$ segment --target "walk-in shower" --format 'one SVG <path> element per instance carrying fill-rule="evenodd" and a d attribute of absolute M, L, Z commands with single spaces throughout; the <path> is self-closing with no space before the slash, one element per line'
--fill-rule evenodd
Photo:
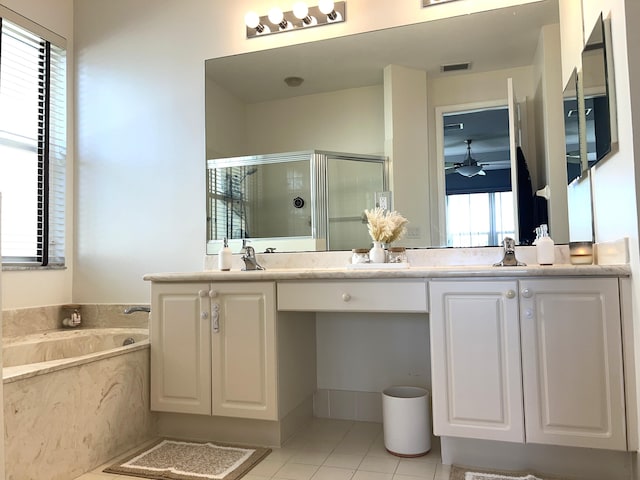
<path fill-rule="evenodd" d="M 345 250 L 368 245 L 370 241 L 363 215 L 364 210 L 375 207 L 375 195 L 388 189 L 386 157 L 319 151 L 309 151 L 215 159 L 208 160 L 207 177 L 207 253 L 216 253 L 223 238 L 234 239 L 247 238 L 274 246 L 282 246 L 277 250 Z"/>

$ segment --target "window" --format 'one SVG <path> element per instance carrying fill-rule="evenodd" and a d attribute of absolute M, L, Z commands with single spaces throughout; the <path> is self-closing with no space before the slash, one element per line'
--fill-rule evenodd
<path fill-rule="evenodd" d="M 45 266 L 64 265 L 66 134 L 66 53 L 63 39 L 55 43 L 4 18 L 4 10 L 0 10 L 0 103 L 0 191 L 2 195 L 0 251 L 3 257 L 3 264 L 40 265 Z M 36 26 L 35 31 L 44 29 Z"/>
<path fill-rule="evenodd" d="M 505 192 L 495 192 L 447 195 L 447 245 L 451 247 L 467 247 L 493 245 L 500 245 L 505 237 L 509 236 L 513 237 L 515 233 L 513 213 L 513 195 L 511 191 Z"/>

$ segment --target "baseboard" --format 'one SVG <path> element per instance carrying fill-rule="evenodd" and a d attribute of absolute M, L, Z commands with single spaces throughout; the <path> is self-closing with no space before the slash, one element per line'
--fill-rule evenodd
<path fill-rule="evenodd" d="M 213 416 L 171 413 L 158 413 L 158 420 L 157 427 L 159 436 L 194 441 L 216 441 L 229 443 L 276 447 L 281 446 L 281 439 L 280 422 Z"/>
<path fill-rule="evenodd" d="M 627 452 L 597 449 L 503 442 L 446 437 L 441 437 L 441 452 L 443 464 L 454 464 L 482 468 L 520 471 L 525 470 L 532 470 L 543 474 L 587 480 L 632 480 L 636 459 L 636 452 Z"/>
<path fill-rule="evenodd" d="M 382 396 L 380 392 L 370 392 L 320 389 L 315 392 L 313 402 L 313 412 L 315 417 L 359 421 L 375 422 L 382 423 Z"/>
<path fill-rule="evenodd" d="M 282 445 L 297 433 L 313 419 L 313 396 L 309 396 L 308 398 L 285 416 L 280 422 L 280 445 Z"/>

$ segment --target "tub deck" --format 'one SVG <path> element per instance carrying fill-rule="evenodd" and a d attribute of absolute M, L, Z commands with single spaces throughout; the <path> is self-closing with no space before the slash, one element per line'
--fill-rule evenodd
<path fill-rule="evenodd" d="M 149 348 L 148 329 L 138 328 L 81 328 L 75 329 L 50 331 L 23 336 L 3 338 L 3 380 L 4 384 L 88 363 L 142 349 Z M 135 343 L 123 346 L 124 340 L 130 337 L 134 339 Z"/>

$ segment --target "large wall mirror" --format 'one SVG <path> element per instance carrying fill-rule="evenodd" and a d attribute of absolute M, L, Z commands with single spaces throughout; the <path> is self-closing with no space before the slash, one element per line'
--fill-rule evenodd
<path fill-rule="evenodd" d="M 544 166 L 534 164 L 540 156 L 535 154 L 536 133 L 535 106 L 544 100 L 538 98 L 540 32 L 544 26 L 558 24 L 558 0 L 543 0 L 527 4 L 416 24 L 233 56 L 210 59 L 205 61 L 206 139 L 207 162 L 210 167 L 223 158 L 312 150 L 347 152 L 359 155 L 388 156 L 390 161 L 389 184 L 396 209 L 407 216 L 410 222 L 406 242 L 411 247 L 446 247 L 441 228 L 444 214 L 445 190 L 439 187 L 438 172 L 444 172 L 445 162 L 439 165 L 436 151 L 435 110 L 440 100 L 449 105 L 489 101 L 507 103 L 506 78 L 517 78 L 520 101 L 527 103 L 530 117 L 525 135 L 529 148 L 525 153 L 529 161 L 534 191 L 545 177 Z M 427 94 L 428 115 L 424 125 L 413 125 L 428 145 L 419 154 L 409 151 L 388 153 L 393 139 L 389 132 L 391 106 L 386 90 L 385 69 L 390 66 L 426 73 L 424 84 L 416 90 Z M 482 150 L 490 147 L 479 140 L 472 145 L 473 153 L 481 156 Z M 258 178 L 256 174 L 247 174 L 245 184 Z M 463 63 L 468 63 L 467 69 L 450 68 Z M 362 245 L 339 245 L 340 250 Z M 366 224 L 359 227 L 366 235 Z"/>

